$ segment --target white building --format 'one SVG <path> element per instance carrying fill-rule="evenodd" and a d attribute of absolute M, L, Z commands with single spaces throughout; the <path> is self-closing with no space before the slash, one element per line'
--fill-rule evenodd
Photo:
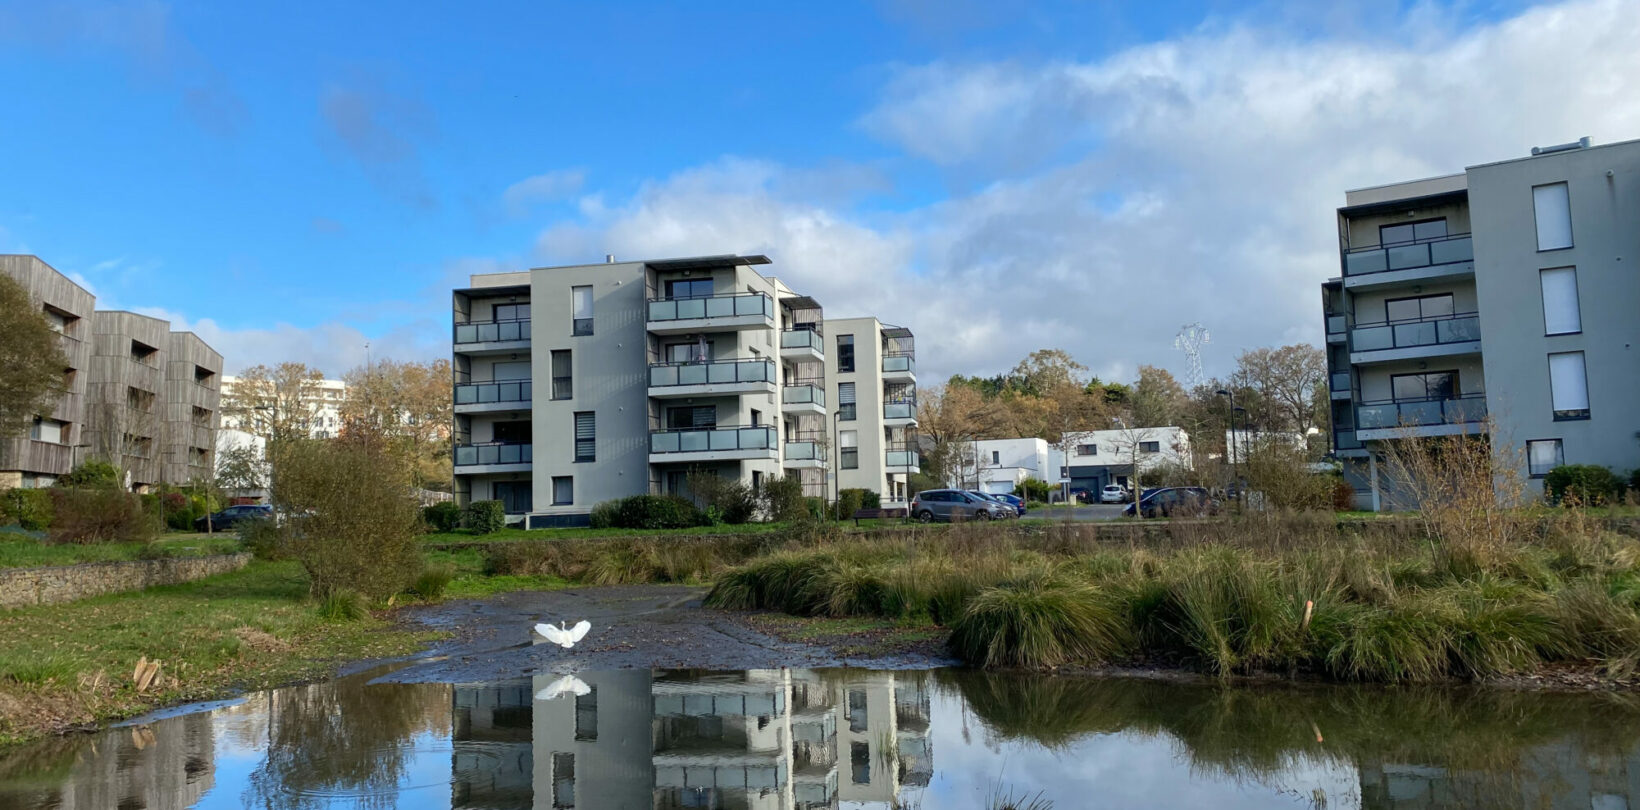
<path fill-rule="evenodd" d="M 1069 434 L 1062 446 L 1069 449 L 1068 455 L 1059 447 L 1050 447 L 1050 471 L 1057 467 L 1058 477 L 1047 479 L 1052 483 L 1068 484 L 1071 489 L 1083 488 L 1095 493 L 1111 483 L 1128 486 L 1136 459 L 1142 486 L 1145 473 L 1162 466 L 1178 466 L 1193 470 L 1193 458 L 1188 434 L 1179 426 L 1166 426 L 1119 430 L 1089 431 Z"/>
<path fill-rule="evenodd" d="M 1017 485 L 1029 478 L 1055 483 L 1059 480 L 1058 471 L 1052 463 L 1050 447 L 1045 440 L 1037 438 L 982 440 L 970 442 L 958 450 L 957 455 L 950 467 L 948 486 L 997 494 L 1013 493 Z"/>
<path fill-rule="evenodd" d="M 342 424 L 341 410 L 346 398 L 347 386 L 343 380 L 320 379 L 307 386 L 312 393 L 303 399 L 303 413 L 296 417 L 298 426 L 305 426 L 312 438 L 333 438 L 339 435 Z M 244 420 L 238 416 L 240 403 L 236 395 L 239 378 L 234 376 L 224 376 L 221 383 L 223 417 L 221 426 L 225 430 L 245 430 Z"/>
<path fill-rule="evenodd" d="M 1261 447 L 1280 445 L 1286 445 L 1297 451 L 1305 451 L 1308 447 L 1306 434 L 1295 432 L 1241 430 L 1226 430 L 1225 437 L 1229 463 L 1242 463 Z"/>

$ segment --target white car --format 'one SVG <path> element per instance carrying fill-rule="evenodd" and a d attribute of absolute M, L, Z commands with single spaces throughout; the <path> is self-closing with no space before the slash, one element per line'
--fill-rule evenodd
<path fill-rule="evenodd" d="M 1101 492 L 1100 502 L 1105 504 L 1118 503 L 1123 503 L 1129 500 L 1128 491 L 1122 485 L 1115 484 L 1105 486 Z"/>

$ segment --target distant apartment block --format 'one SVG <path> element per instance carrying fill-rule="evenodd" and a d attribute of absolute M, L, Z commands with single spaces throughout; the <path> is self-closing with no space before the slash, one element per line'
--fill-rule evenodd
<path fill-rule="evenodd" d="M 507 512 L 535 526 L 581 525 L 598 502 L 641 493 L 687 494 L 690 473 L 713 473 L 758 487 L 776 477 L 795 474 L 814 497 L 849 486 L 871 487 L 890 499 L 905 487 L 889 470 L 915 470 L 908 430 L 915 427 L 914 399 L 902 385 L 910 382 L 910 334 L 867 319 L 826 322 L 819 302 L 754 269 L 770 263 L 766 257 L 728 255 L 542 268 L 520 272 L 478 275 L 453 293 L 454 471 L 458 501 L 501 500 Z"/>
<path fill-rule="evenodd" d="M 96 310 L 94 296 L 34 256 L 0 256 L 0 270 L 22 281 L 37 299 L 49 322 L 60 332 L 70 367 L 64 370 L 68 389 L 50 413 L 37 415 L 26 438 L 0 443 L 0 486 L 47 487 L 79 463 L 91 458 L 109 461 L 126 473 L 130 486 L 140 491 L 156 483 L 181 484 L 210 477 L 214 461 L 215 435 L 219 422 L 222 357 L 193 333 L 172 331 L 169 322 L 129 312 Z"/>
<path fill-rule="evenodd" d="M 1560 463 L 1599 464 L 1623 472 L 1640 465 L 1635 413 L 1640 413 L 1640 376 L 1635 373 L 1640 334 L 1640 275 L 1634 270 L 1640 251 L 1640 141 L 1597 146 L 1584 141 L 1535 150 L 1532 156 L 1470 167 L 1465 173 L 1349 191 L 1337 212 L 1342 274 L 1322 284 L 1334 445 L 1361 509 L 1395 507 L 1395 488 L 1383 465 L 1386 443 L 1402 438 L 1490 432 L 1491 442 L 1523 458 L 1523 475 L 1534 482 Z"/>
<path fill-rule="evenodd" d="M 347 396 L 347 386 L 343 380 L 321 379 L 311 381 L 303 387 L 303 391 L 291 397 L 296 413 L 292 415 L 281 415 L 281 420 L 290 417 L 297 429 L 304 431 L 311 438 L 334 438 L 340 435 L 342 424 L 342 410 Z M 246 413 L 252 409 L 246 404 L 241 378 L 229 375 L 222 379 L 223 429 L 248 433 L 263 433 L 266 424 L 257 424 L 271 417 L 271 411 L 266 417 Z"/>

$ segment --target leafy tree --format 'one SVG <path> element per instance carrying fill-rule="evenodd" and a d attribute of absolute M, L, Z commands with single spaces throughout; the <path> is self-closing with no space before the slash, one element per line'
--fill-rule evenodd
<path fill-rule="evenodd" d="M 1175 425 L 1183 413 L 1188 398 L 1183 388 L 1169 372 L 1162 368 L 1142 364 L 1139 368 L 1139 376 L 1127 403 L 1136 427 L 1147 427 Z"/>
<path fill-rule="evenodd" d="M 53 400 L 65 391 L 68 361 L 62 350 L 59 336 L 45 316 L 41 305 L 20 282 L 8 275 L 0 272 L 0 367 L 5 370 L 0 376 L 0 439 L 14 438 L 27 432 L 34 417 L 49 413 Z"/>
<path fill-rule="evenodd" d="M 260 436 L 271 444 L 290 439 L 309 437 L 321 403 L 320 382 L 324 379 L 321 371 L 298 362 L 285 362 L 272 367 L 260 364 L 247 369 L 238 376 L 231 402 L 224 402 L 224 415 L 238 421 L 240 429 Z"/>
<path fill-rule="evenodd" d="M 1305 343 L 1272 348 L 1264 347 L 1241 352 L 1237 360 L 1237 368 L 1229 380 L 1234 386 L 1256 393 L 1257 401 L 1242 402 L 1238 394 L 1238 402 L 1258 416 L 1258 422 L 1266 429 L 1303 433 L 1326 422 L 1325 399 L 1317 396 L 1326 391 L 1326 359 L 1320 348 Z"/>
<path fill-rule="evenodd" d="M 1081 387 L 1086 385 L 1085 376 L 1088 369 L 1073 359 L 1070 354 L 1060 349 L 1040 349 L 1033 352 L 1014 367 L 1010 378 L 1011 386 L 1015 391 L 1032 396 L 1044 396 L 1063 387 Z"/>
<path fill-rule="evenodd" d="M 384 359 L 369 366 L 356 368 L 343 375 L 349 389 L 341 411 L 346 432 L 365 425 L 386 441 L 389 450 L 409 463 L 416 486 L 442 490 L 450 489 L 449 435 L 452 418 L 452 374 L 449 361 L 443 359 L 426 363 L 400 362 Z"/>

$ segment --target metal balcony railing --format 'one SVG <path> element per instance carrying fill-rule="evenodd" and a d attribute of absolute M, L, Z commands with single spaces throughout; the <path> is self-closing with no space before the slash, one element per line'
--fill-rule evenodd
<path fill-rule="evenodd" d="M 914 401 L 901 401 L 899 402 L 885 402 L 884 407 L 884 419 L 911 419 L 916 417 L 916 405 Z"/>
<path fill-rule="evenodd" d="M 1328 315 L 1326 318 L 1326 330 L 1328 335 L 1342 334 L 1347 331 L 1346 317 L 1342 315 Z"/>
<path fill-rule="evenodd" d="M 1484 392 L 1452 398 L 1440 398 L 1420 400 L 1380 401 L 1362 403 L 1356 407 L 1356 429 L 1386 429 L 1454 424 L 1472 424 L 1484 422 L 1487 417 L 1487 407 Z"/>
<path fill-rule="evenodd" d="M 460 405 L 517 402 L 521 403 L 531 401 L 532 380 L 513 380 L 506 381 L 458 384 L 454 390 L 454 405 Z"/>
<path fill-rule="evenodd" d="M 647 319 L 650 323 L 697 319 L 722 318 L 742 316 L 760 316 L 773 319 L 775 302 L 766 293 L 752 292 L 693 298 L 661 299 L 649 299 L 648 304 Z"/>
<path fill-rule="evenodd" d="M 650 435 L 650 450 L 651 454 L 706 452 L 724 452 L 748 450 L 775 450 L 778 446 L 778 434 L 773 426 L 756 426 L 752 427 L 721 427 L 652 431 Z"/>
<path fill-rule="evenodd" d="M 890 443 L 885 450 L 885 463 L 887 467 L 894 468 L 914 467 L 918 466 L 918 457 L 915 451 L 909 444 L 901 443 Z"/>
<path fill-rule="evenodd" d="M 1409 321 L 1358 324 L 1351 332 L 1351 351 L 1358 352 L 1479 341 L 1481 338 L 1477 313 L 1469 312 L 1438 316 Z"/>
<path fill-rule="evenodd" d="M 649 367 L 649 387 L 661 387 L 758 382 L 773 382 L 775 378 L 775 364 L 771 358 L 693 363 L 678 363 L 654 364 Z"/>
<path fill-rule="evenodd" d="M 1360 248 L 1344 252 L 1344 276 L 1357 276 L 1367 274 L 1473 261 L 1472 241 L 1469 233 L 1438 237 L 1406 244 Z"/>
<path fill-rule="evenodd" d="M 453 342 L 458 345 L 463 344 L 526 340 L 530 340 L 530 319 L 525 319 L 459 323 L 454 325 Z"/>
<path fill-rule="evenodd" d="M 890 373 L 915 373 L 915 361 L 914 356 L 907 354 L 889 354 L 882 357 L 882 371 Z"/>
<path fill-rule="evenodd" d="M 454 449 L 454 466 L 464 466 L 532 463 L 532 444 L 526 443 L 519 444 L 499 443 L 478 443 L 480 444 L 457 445 Z"/>
<path fill-rule="evenodd" d="M 797 328 L 781 330 L 780 347 L 784 349 L 811 349 L 818 352 L 824 353 L 824 338 L 818 329 Z"/>
<path fill-rule="evenodd" d="M 784 457 L 788 460 L 821 460 L 819 446 L 816 441 L 805 439 L 794 439 L 784 442 L 783 447 Z"/>
<path fill-rule="evenodd" d="M 782 393 L 782 404 L 813 404 L 825 408 L 825 390 L 817 384 L 803 382 L 805 383 L 789 383 L 784 386 Z"/>
<path fill-rule="evenodd" d="M 1346 372 L 1333 373 L 1330 377 L 1330 389 L 1333 391 L 1351 391 L 1351 385 L 1350 374 Z"/>

